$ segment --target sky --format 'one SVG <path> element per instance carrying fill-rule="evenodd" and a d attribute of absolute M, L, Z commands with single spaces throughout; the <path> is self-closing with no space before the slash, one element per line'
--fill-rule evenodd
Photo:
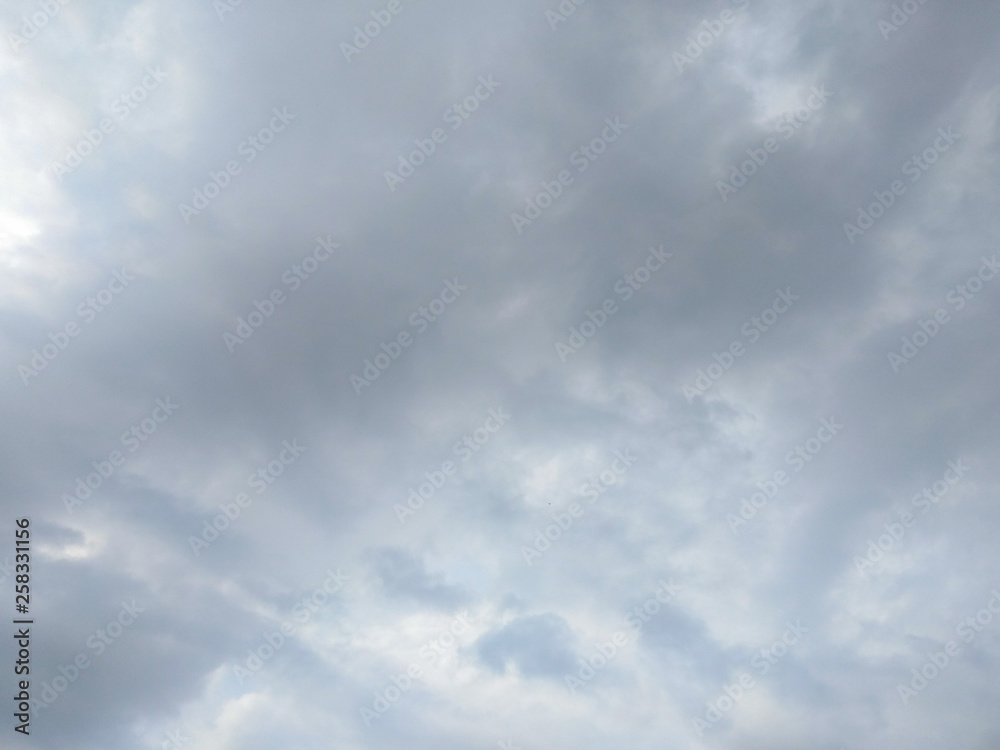
<path fill-rule="evenodd" d="M 275 3 L 262 0 L 10 0 L 0 7 L 0 526 L 3 746 L 36 750 L 495 749 L 576 748 L 813 750 L 994 750 L 1000 743 L 1000 635 L 998 394 L 1000 9 L 995 2 L 776 0 L 513 0 L 491 4 L 416 0 Z M 20 574 L 14 532 L 28 530 L 29 549 Z M 22 579 L 31 594 L 26 614 L 15 610 Z"/>

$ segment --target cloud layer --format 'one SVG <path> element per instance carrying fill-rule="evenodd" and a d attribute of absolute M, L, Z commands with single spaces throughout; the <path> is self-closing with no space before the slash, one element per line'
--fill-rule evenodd
<path fill-rule="evenodd" d="M 312 3 L 17 0 L 2 12 L 0 153 L 8 188 L 0 196 L 0 354 L 3 528 L 29 516 L 32 530 L 32 720 L 24 748 L 388 748 L 550 747 L 899 749 L 997 748 L 1000 581 L 996 576 L 998 368 L 998 15 L 996 3 L 715 0 L 686 3 L 569 1 Z M 14 600 L 13 538 L 0 545 L 3 601 Z M 2 663 L 17 658 L 8 636 Z"/>

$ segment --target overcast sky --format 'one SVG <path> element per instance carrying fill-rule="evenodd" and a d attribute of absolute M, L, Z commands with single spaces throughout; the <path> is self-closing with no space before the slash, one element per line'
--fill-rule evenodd
<path fill-rule="evenodd" d="M 0 357 L 1 595 L 5 617 L 14 611 L 14 519 L 31 518 L 31 735 L 14 733 L 15 640 L 2 631 L 3 745 L 41 750 L 231 750 L 585 748 L 791 750 L 995 750 L 1000 744 L 1000 625 L 998 421 L 1000 9 L 994 1 L 776 0 L 457 1 L 9 0 L 0 10 Z"/>

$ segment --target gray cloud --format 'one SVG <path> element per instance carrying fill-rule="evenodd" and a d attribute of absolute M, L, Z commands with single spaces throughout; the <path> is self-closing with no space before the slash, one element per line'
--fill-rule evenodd
<path fill-rule="evenodd" d="M 560 746 L 866 748 L 996 747 L 997 623 L 989 622 L 968 642 L 959 625 L 990 602 L 996 533 L 996 282 L 968 282 L 997 252 L 997 6 L 987 3 L 703 1 L 670 7 L 647 1 L 487 5 L 427 2 L 280 5 L 242 2 L 220 18 L 218 4 L 123 0 L 86 5 L 19 1 L 0 13 L 5 94 L 0 150 L 9 189 L 0 196 L 0 470 L 6 534 L 20 516 L 32 519 L 32 697 L 82 653 L 93 659 L 17 740 L 27 748 L 160 748 L 180 728 L 187 748 L 380 747 Z M 584 689 L 570 694 L 562 678 L 618 630 L 630 641 Z M 670 576 L 683 592 L 633 635 L 624 620 Z M 147 609 L 101 655 L 87 640 L 133 598 Z M 750 662 L 797 618 L 810 632 L 763 675 Z M 349 583 L 304 622 L 295 622 L 296 605 L 339 566 Z M 694 724 L 747 670 L 757 684 L 700 737 Z M 905 704 L 898 688 L 952 640 L 961 652 Z M 240 681 L 235 668 L 287 621 L 296 629 L 250 679 Z M 969 472 L 925 512 L 912 500 L 960 459 Z M 361 714 L 414 664 L 421 673 L 369 727 Z M 181 406 L 132 450 L 126 436 L 168 396 Z M 253 481 L 293 439 L 306 449 L 259 493 Z M 586 490 L 624 449 L 638 459 L 592 502 Z M 790 480 L 751 515 L 742 503 L 781 470 Z M 463 611 L 474 625 L 431 661 L 426 655 Z M 425 481 L 435 489 L 403 524 L 396 510 Z M 340 48 L 373 22 L 381 29 L 349 62 Z M 554 523 L 559 534 L 530 566 L 522 552 Z M 672 257 L 647 278 L 638 269 L 660 247 Z M 831 442 L 809 443 L 828 418 L 844 425 Z M 512 417 L 477 443 L 491 408 Z M 960 136 L 947 150 L 923 156 L 947 128 Z M 452 304 L 438 303 L 447 279 L 467 287 Z M 723 200 L 718 184 L 744 169 L 745 182 Z M 385 172 L 422 160 L 392 191 Z M 215 524 L 219 536 L 196 555 L 190 542 Z M 799 298 L 768 323 L 779 289 Z M 120 293 L 103 292 L 122 268 L 135 278 Z M 487 77 L 500 84 L 473 108 L 469 98 Z M 24 45 L 16 40 L 39 12 L 48 19 Z M 830 98 L 796 119 L 816 86 Z M 863 212 L 874 218 L 861 235 L 844 232 Z M 11 602 L 16 581 L 3 569 L 0 593 Z M 313 267 L 318 240 L 339 245 Z M 100 477 L 114 450 L 125 462 Z M 151 68 L 164 78 L 137 92 Z M 892 538 L 904 510 L 915 522 Z M 510 215 L 530 215 L 520 234 Z M 8 636 L 0 660 L 16 658 Z M 0 562 L 15 554 L 6 535 Z"/>

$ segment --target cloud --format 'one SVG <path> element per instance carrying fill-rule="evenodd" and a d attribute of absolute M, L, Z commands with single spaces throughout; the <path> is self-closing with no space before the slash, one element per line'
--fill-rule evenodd
<path fill-rule="evenodd" d="M 573 652 L 570 647 L 574 639 L 567 622 L 558 615 L 548 613 L 539 615 L 521 616 L 481 637 L 476 644 L 478 656 L 482 662 L 495 672 L 503 674 L 511 665 L 524 677 L 546 677 L 560 680 L 564 674 L 573 671 Z"/>
<path fill-rule="evenodd" d="M 32 698 L 48 684 L 59 698 L 33 715 L 25 748 L 160 748 L 180 731 L 186 750 L 297 746 L 390 747 L 555 746 L 904 748 L 997 747 L 995 622 L 964 643 L 958 628 L 990 601 L 996 557 L 997 288 L 984 276 L 997 255 L 998 12 L 994 4 L 733 1 L 580 3 L 235 3 L 114 0 L 93 4 L 21 0 L 2 11 L 0 154 L 6 186 L 0 205 L 0 491 L 5 506 L 0 599 L 14 603 L 12 521 L 31 519 Z M 630 634 L 613 663 L 573 694 L 562 679 L 618 631 Z M 905 705 L 897 688 L 955 638 L 963 652 Z M 750 662 L 800 619 L 810 632 L 763 675 Z M 133 598 L 147 610 L 99 655 L 88 643 Z M 625 619 L 671 577 L 682 592 L 634 633 Z M 585 509 L 530 567 L 521 552 L 576 503 Z M 295 609 L 334 569 L 350 580 L 302 623 Z M 925 510 L 912 499 L 941 479 L 950 461 L 970 467 L 960 482 Z M 414 664 L 421 673 L 369 727 L 362 714 Z M 296 628 L 248 680 L 236 671 L 288 621 Z M 728 710 L 717 703 L 746 670 L 758 684 Z M 424 483 L 423 506 L 401 525 L 396 511 Z M 620 451 L 637 458 L 615 482 L 602 481 Z M 693 723 L 710 702 L 721 715 L 700 738 Z M 218 538 L 195 556 L 190 543 L 215 521 Z M 439 650 L 455 619 L 465 613 L 473 625 Z M 158 398 L 181 407 L 151 428 Z M 824 419 L 844 425 L 832 441 L 817 437 Z M 279 458 L 290 441 L 306 448 L 292 465 Z M 758 494 L 780 471 L 790 478 L 777 493 Z M 880 547 L 906 510 L 916 521 Z M 0 661 L 15 662 L 15 639 L 5 637 Z M 403 156 L 414 172 L 389 188 Z M 250 500 L 235 519 L 225 513 L 242 494 Z M 884 554 L 858 568 L 872 541 Z M 511 416 L 489 432 L 491 409 Z M 68 681 L 80 653 L 93 662 Z M 734 534 L 729 516 L 750 515 Z"/>

